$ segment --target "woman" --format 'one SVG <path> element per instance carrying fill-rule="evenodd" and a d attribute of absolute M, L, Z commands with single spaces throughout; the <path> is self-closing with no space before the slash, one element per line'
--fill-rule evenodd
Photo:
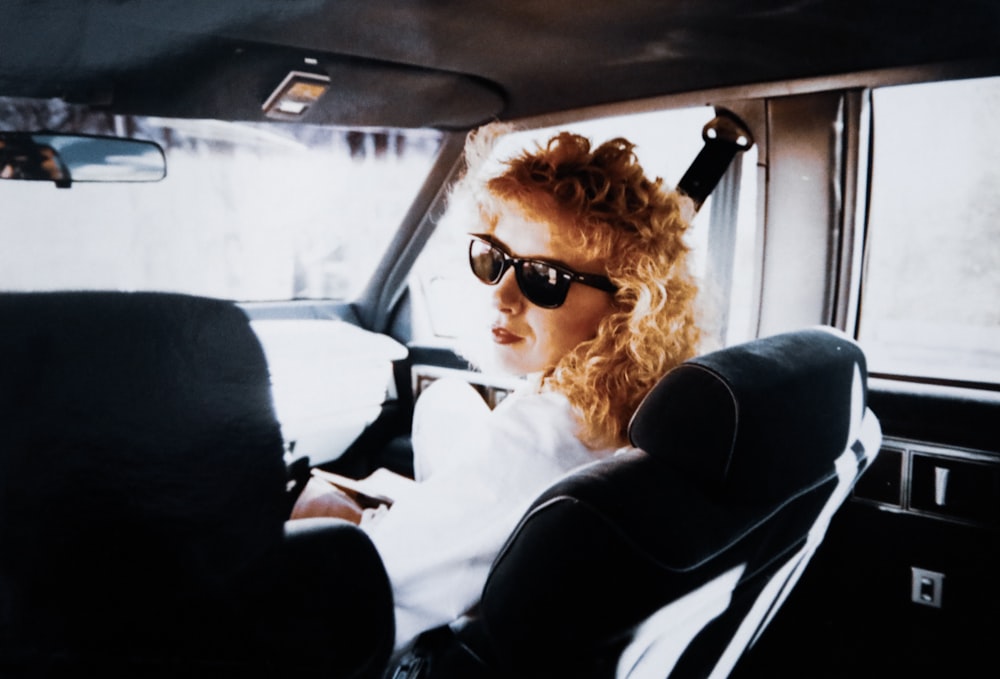
<path fill-rule="evenodd" d="M 562 132 L 542 146 L 509 160 L 499 174 L 474 187 L 479 221 L 469 242 L 469 262 L 474 275 L 490 289 L 492 321 L 489 332 L 497 365 L 512 373 L 529 377 L 528 387 L 505 399 L 492 413 L 479 401 L 466 402 L 453 384 L 435 383 L 418 400 L 413 436 L 418 483 L 386 512 L 362 519 L 362 510 L 327 488 L 308 487 L 292 516 L 337 515 L 362 523 L 376 545 L 389 573 L 396 605 L 397 648 L 422 631 L 453 620 L 477 601 L 490 565 L 530 502 L 547 486 L 572 469 L 607 456 L 627 443 L 627 424 L 638 403 L 666 371 L 694 354 L 698 335 L 694 317 L 695 286 L 686 269 L 684 199 L 645 177 L 628 140 L 615 139 L 595 148 L 583 137 Z M 485 135 L 473 135 L 469 149 L 477 149 Z"/>

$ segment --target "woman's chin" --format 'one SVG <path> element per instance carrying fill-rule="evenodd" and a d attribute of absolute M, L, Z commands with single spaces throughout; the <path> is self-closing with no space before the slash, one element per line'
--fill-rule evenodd
<path fill-rule="evenodd" d="M 499 374 L 519 377 L 539 372 L 545 368 L 534 367 L 534 363 L 524 353 L 523 348 L 508 344 L 498 344 L 480 335 L 475 338 L 467 338 L 460 342 L 459 354 L 482 372 L 489 374 Z"/>
<path fill-rule="evenodd" d="M 514 345 L 496 345 L 492 354 L 492 366 L 496 371 L 515 376 L 524 376 L 544 370 L 545 366 L 537 365 L 538 361 L 533 361 L 531 356 L 527 356 Z"/>
<path fill-rule="evenodd" d="M 490 367 L 496 372 L 512 375 L 519 375 L 524 374 L 515 358 L 511 356 L 509 351 L 505 351 L 503 347 L 497 347 L 492 353 L 490 363 Z"/>

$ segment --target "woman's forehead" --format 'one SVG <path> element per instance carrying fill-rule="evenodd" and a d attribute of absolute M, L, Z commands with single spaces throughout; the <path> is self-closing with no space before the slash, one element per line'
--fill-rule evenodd
<path fill-rule="evenodd" d="M 544 258 L 559 261 L 573 268 L 587 269 L 603 260 L 588 244 L 582 229 L 570 222 L 541 215 L 536 210 L 526 209 L 509 201 L 501 201 L 492 223 L 491 234 L 516 256 Z"/>

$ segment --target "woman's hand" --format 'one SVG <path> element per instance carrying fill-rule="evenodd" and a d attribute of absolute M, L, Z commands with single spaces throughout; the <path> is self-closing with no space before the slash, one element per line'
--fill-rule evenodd
<path fill-rule="evenodd" d="M 346 493 L 332 485 L 315 477 L 311 477 L 294 505 L 290 519 L 298 519 L 316 517 L 331 517 L 344 519 L 356 524 L 360 522 L 362 514 L 362 507 Z"/>

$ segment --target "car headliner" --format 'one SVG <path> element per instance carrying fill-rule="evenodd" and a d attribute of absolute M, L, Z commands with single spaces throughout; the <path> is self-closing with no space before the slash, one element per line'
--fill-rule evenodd
<path fill-rule="evenodd" d="M 52 97 L 105 106 L 117 112 L 262 121 L 261 104 L 289 70 L 320 70 L 332 78 L 332 89 L 308 114 L 305 123 L 464 129 L 494 118 L 515 118 L 662 95 L 912 65 L 988 60 L 1000 57 L 1000 4 L 994 0 L 699 0 L 473 0 L 210 0 L 9 0 L 0 5 L 0 96 Z"/>

